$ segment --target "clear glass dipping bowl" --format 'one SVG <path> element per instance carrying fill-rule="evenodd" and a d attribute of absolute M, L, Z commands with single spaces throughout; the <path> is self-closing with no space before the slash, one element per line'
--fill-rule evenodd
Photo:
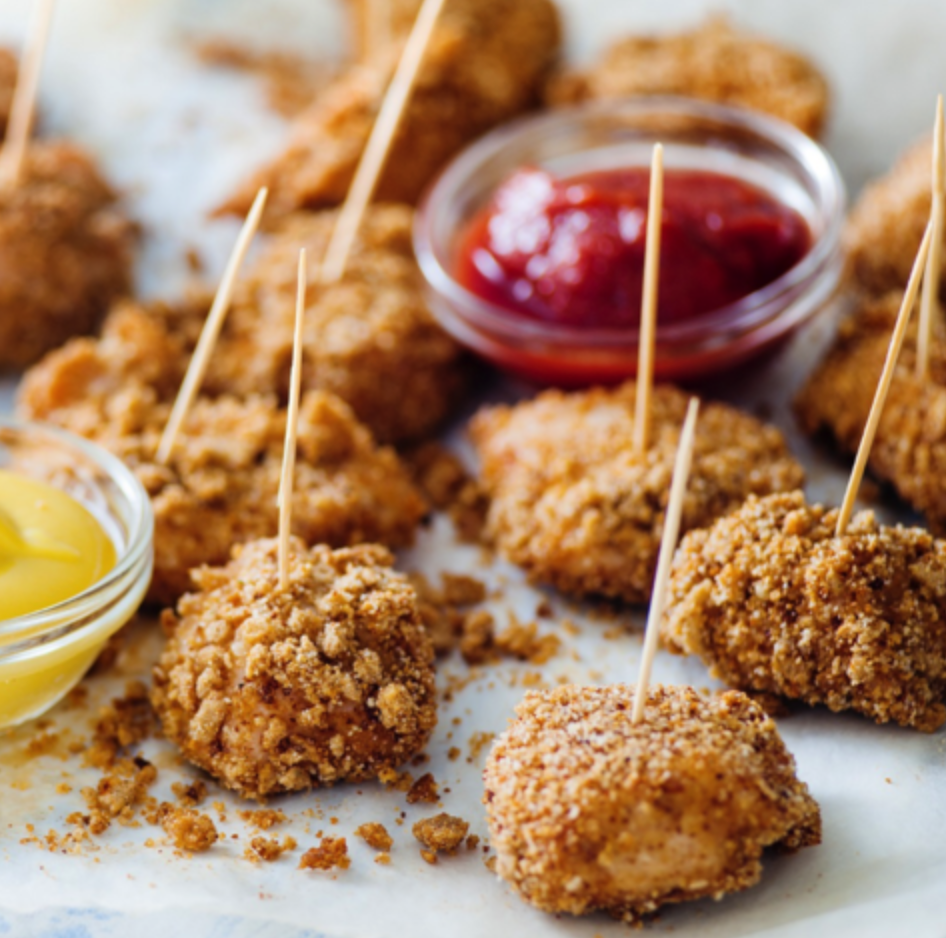
<path fill-rule="evenodd" d="M 776 281 L 737 302 L 698 319 L 658 326 L 655 368 L 656 377 L 666 380 L 694 379 L 726 371 L 773 348 L 828 303 L 836 291 L 844 269 L 840 238 L 846 203 L 845 187 L 833 159 L 820 145 L 790 125 L 756 112 L 675 97 L 643 97 L 613 102 L 598 102 L 524 118 L 497 129 L 465 150 L 444 171 L 422 200 L 415 220 L 415 252 L 426 281 L 429 306 L 440 323 L 458 341 L 505 370 L 534 381 L 570 386 L 620 381 L 636 373 L 638 334 L 636 329 L 578 328 L 539 320 L 498 307 L 466 289 L 453 276 L 455 254 L 462 233 L 504 180 L 522 166 L 540 166 L 560 177 L 613 168 L 649 165 L 654 142 L 664 143 L 666 168 L 707 170 L 735 176 L 763 188 L 804 216 L 812 233 L 812 247 L 802 260 Z"/>
<path fill-rule="evenodd" d="M 0 468 L 43 481 L 66 492 L 83 504 L 105 528 L 116 548 L 117 564 L 104 578 L 74 597 L 34 613 L 0 621 L 0 728 L 10 727 L 40 715 L 64 697 L 80 680 L 115 632 L 128 622 L 140 606 L 150 582 L 153 563 L 153 515 L 149 498 L 137 478 L 121 461 L 94 444 L 57 428 L 0 419 Z"/>

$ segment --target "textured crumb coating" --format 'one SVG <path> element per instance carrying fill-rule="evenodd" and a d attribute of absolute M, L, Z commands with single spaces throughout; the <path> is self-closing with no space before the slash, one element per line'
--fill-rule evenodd
<path fill-rule="evenodd" d="M 408 35 L 416 19 L 422 0 L 387 0 L 385 22 L 379 27 L 376 14 L 377 9 L 371 0 L 346 0 L 346 5 L 350 10 L 353 19 L 356 55 L 360 60 L 370 62 L 373 56 L 377 56 L 379 50 L 377 42 L 386 38 L 401 41 Z M 387 31 L 387 36 L 380 36 L 381 31 Z"/>
<path fill-rule="evenodd" d="M 190 587 L 190 569 L 201 565 L 225 563 L 234 544 L 274 534 L 278 523 L 277 496 L 282 465 L 286 412 L 269 397 L 197 399 L 188 416 L 168 466 L 159 465 L 154 457 L 171 405 L 157 399 L 156 384 L 134 380 L 133 356 L 121 368 L 108 356 L 109 342 L 120 343 L 117 333 L 99 342 L 76 343 L 59 353 L 58 366 L 30 376 L 21 395 L 20 414 L 53 423 L 103 444 L 133 469 L 151 498 L 155 516 L 155 571 L 148 598 L 169 605 Z M 310 391 L 301 400 L 292 519 L 293 531 L 308 544 L 325 543 L 337 547 L 370 541 L 398 548 L 411 543 L 416 527 L 428 508 L 393 449 L 378 447 L 344 402 L 326 392 Z M 163 353 L 173 354 L 173 346 L 155 345 L 151 363 L 160 372 Z M 147 317 L 130 316 L 132 325 L 146 326 Z M 142 375 L 150 365 L 143 361 Z"/>
<path fill-rule="evenodd" d="M 344 399 L 382 443 L 414 440 L 431 435 L 453 411 L 469 385 L 469 361 L 460 348 L 436 323 L 424 302 L 421 276 L 414 258 L 411 237 L 413 211 L 403 204 L 371 207 L 366 214 L 344 280 L 326 289 L 317 284 L 318 269 L 338 214 L 334 212 L 297 213 L 285 220 L 241 285 L 208 376 L 208 388 L 231 393 L 272 392 L 286 396 L 292 345 L 298 251 L 306 247 L 309 260 L 309 289 L 304 330 L 303 386 L 329 391 Z"/>
<path fill-rule="evenodd" d="M 263 799 L 275 794 L 373 778 L 404 763 L 423 748 L 437 722 L 432 645 L 420 618 L 416 594 L 404 577 L 390 569 L 393 559 L 386 549 L 371 544 L 334 551 L 322 544 L 307 550 L 297 538 L 292 540 L 288 589 L 279 590 L 277 541 L 271 538 L 237 547 L 226 567 L 203 567 L 193 574 L 198 590 L 182 598 L 175 613 L 166 609 L 162 621 L 168 635 L 167 646 L 155 668 L 152 700 L 167 737 L 178 745 L 187 759 L 204 769 L 225 786 L 249 798 Z"/>
<path fill-rule="evenodd" d="M 131 265 L 135 234 L 134 226 L 118 211 L 117 198 L 87 154 L 71 143 L 42 141 L 28 148 L 19 184 L 0 193 L 0 367 L 26 367 L 70 337 L 92 331 L 113 300 L 129 291 L 131 286 Z"/>
<path fill-rule="evenodd" d="M 456 152 L 491 128 L 537 105 L 549 69 L 555 63 L 561 43 L 561 29 L 557 12 L 551 0 L 449 0 L 434 31 L 375 194 L 379 201 L 415 203 L 434 176 Z M 332 206 L 343 202 L 377 114 L 392 70 L 403 44 L 398 40 L 376 61 L 354 67 L 343 74 L 297 119 L 286 152 L 253 174 L 220 210 L 244 215 L 261 184 L 271 188 L 266 217 L 274 220 L 296 209 Z"/>
<path fill-rule="evenodd" d="M 908 148 L 889 172 L 865 187 L 850 213 L 843 239 L 847 251 L 851 275 L 856 284 L 870 294 L 879 295 L 892 290 L 904 290 L 930 217 L 931 203 L 932 142 L 929 136 Z M 946 303 L 946 264 L 940 276 L 939 291 L 941 299 Z"/>
<path fill-rule="evenodd" d="M 586 70 L 570 70 L 556 76 L 550 83 L 548 97 L 551 104 L 571 104 L 591 99 L 618 99 L 632 96 L 662 94 L 681 95 L 761 111 L 789 122 L 811 136 L 818 137 L 824 129 L 829 103 L 829 90 L 825 78 L 806 57 L 768 40 L 736 30 L 724 18 L 712 18 L 692 30 L 660 36 L 631 36 L 614 43 L 594 66 Z"/>
<path fill-rule="evenodd" d="M 900 355 L 870 455 L 868 468 L 877 479 L 890 484 L 904 500 L 923 514 L 932 530 L 939 535 L 946 533 L 946 327 L 937 316 L 930 348 L 930 373 L 926 381 L 916 377 L 916 322 L 910 327 Z M 840 328 L 839 335 L 826 358 L 815 371 L 797 396 L 795 407 L 800 426 L 811 435 L 827 433 L 842 451 L 855 454 L 866 424 L 903 295 L 895 291 L 877 299 L 866 300 Z"/>
<path fill-rule="evenodd" d="M 642 458 L 634 454 L 631 443 L 636 392 L 633 382 L 620 387 L 573 393 L 549 391 L 524 404 L 482 410 L 473 420 L 470 430 L 481 460 L 482 481 L 492 498 L 486 529 L 502 552 L 536 579 L 575 595 L 600 595 L 640 604 L 650 597 L 675 455 L 689 397 L 671 386 L 655 387 L 651 408 L 651 444 Z M 704 404 L 697 425 L 693 465 L 684 503 L 682 530 L 704 526 L 741 504 L 748 495 L 793 490 L 803 483 L 803 470 L 790 454 L 780 431 L 723 404 Z"/>
<path fill-rule="evenodd" d="M 0 47 L 0 139 L 5 135 L 9 119 L 18 71 L 18 62 L 16 54 L 8 48 Z"/>
<path fill-rule="evenodd" d="M 856 515 L 843 538 L 833 536 L 838 512 L 807 504 L 801 492 L 750 499 L 743 507 L 706 530 L 690 532 L 684 539 L 675 558 L 668 605 L 660 633 L 670 652 L 699 655 L 717 677 L 738 689 L 771 693 L 840 711 L 854 710 L 880 723 L 891 721 L 923 731 L 935 731 L 946 719 L 946 544 L 920 529 L 881 526 L 869 511 Z"/>
<path fill-rule="evenodd" d="M 633 686 L 618 685 L 599 688 L 571 686 L 526 695 L 507 731 L 496 740 L 485 769 L 485 802 L 498 873 L 529 903 L 549 912 L 579 914 L 603 910 L 632 922 L 666 904 L 743 890 L 760 880 L 762 850 L 775 844 L 789 851 L 821 842 L 819 806 L 796 776 L 794 760 L 784 745 L 771 718 L 743 694 L 732 691 L 707 699 L 688 687 L 651 687 L 643 721 L 632 724 Z"/>

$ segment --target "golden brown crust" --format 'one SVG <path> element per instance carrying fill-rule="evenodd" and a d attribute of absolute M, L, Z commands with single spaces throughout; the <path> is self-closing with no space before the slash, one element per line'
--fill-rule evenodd
<path fill-rule="evenodd" d="M 762 849 L 777 844 L 791 850 L 821 842 L 819 807 L 796 776 L 794 760 L 781 741 L 773 721 L 743 694 L 730 692 L 707 699 L 687 687 L 653 687 L 649 692 L 644 721 L 631 723 L 634 687 L 618 685 L 600 688 L 570 686 L 526 695 L 507 731 L 496 741 L 486 765 L 484 798 L 498 873 L 527 901 L 548 912 L 580 914 L 602 909 L 631 922 L 665 904 L 746 889 L 760 879 Z"/>
<path fill-rule="evenodd" d="M 180 746 L 186 758 L 244 797 L 263 799 L 274 794 L 373 778 L 413 757 L 424 747 L 437 721 L 432 646 L 419 617 L 416 595 L 404 577 L 389 569 L 393 559 L 383 547 L 368 545 L 334 551 L 322 545 L 309 549 L 296 539 L 292 540 L 289 588 L 279 591 L 276 540 L 255 541 L 237 548 L 227 567 L 202 568 L 193 575 L 199 591 L 182 597 L 176 612 L 163 613 L 169 643 L 155 668 L 152 700 L 167 737 Z"/>
<path fill-rule="evenodd" d="M 469 362 L 459 346 L 436 324 L 423 299 L 421 278 L 411 246 L 412 210 L 404 205 L 373 206 L 366 214 L 344 281 L 324 289 L 317 286 L 318 267 L 335 223 L 336 212 L 297 213 L 286 219 L 242 284 L 208 375 L 208 389 L 238 394 L 274 392 L 285 398 L 291 355 L 298 250 L 305 246 L 310 260 L 310 288 L 305 320 L 303 387 L 330 391 L 344 399 L 381 442 L 398 442 L 430 436 L 454 410 L 468 386 Z"/>
<path fill-rule="evenodd" d="M 432 37 L 375 195 L 378 200 L 414 203 L 438 171 L 462 147 L 488 130 L 537 104 L 548 69 L 555 62 L 562 38 L 558 14 L 549 0 L 454 0 L 446 7 Z M 274 220 L 300 208 L 323 208 L 343 201 L 378 111 L 390 73 L 402 46 L 399 42 L 390 47 L 380 61 L 354 67 L 334 81 L 322 96 L 298 118 L 286 152 L 252 175 L 219 211 L 244 215 L 261 184 L 271 188 L 266 217 Z"/>
<path fill-rule="evenodd" d="M 866 292 L 876 295 L 905 288 L 930 216 L 931 202 L 931 137 L 926 137 L 909 148 L 899 159 L 888 173 L 866 186 L 851 211 L 844 236 L 852 278 Z M 943 268 L 939 288 L 940 295 L 946 303 L 946 267 Z"/>
<path fill-rule="evenodd" d="M 891 484 L 903 499 L 923 514 L 931 528 L 938 535 L 946 534 L 946 329 L 938 318 L 934 323 L 929 379 L 922 381 L 916 378 L 916 322 L 907 333 L 870 455 L 869 469 L 877 479 Z M 875 393 L 903 295 L 895 291 L 877 299 L 865 300 L 842 326 L 833 347 L 798 395 L 795 405 L 800 426 L 811 435 L 827 432 L 843 452 L 856 453 Z"/>
<path fill-rule="evenodd" d="M 18 59 L 14 52 L 6 48 L 0 47 L 0 138 L 5 136 L 18 73 Z"/>
<path fill-rule="evenodd" d="M 825 79 L 808 59 L 773 42 L 734 29 L 724 18 L 716 17 L 691 30 L 662 36 L 630 36 L 612 45 L 598 63 L 590 69 L 566 71 L 552 79 L 547 96 L 551 104 L 571 104 L 591 99 L 610 99 L 641 95 L 665 94 L 682 95 L 762 111 L 793 124 L 814 138 L 823 132 L 827 113 L 829 94 Z"/>
<path fill-rule="evenodd" d="M 92 330 L 111 303 L 130 289 L 134 227 L 119 213 L 115 196 L 85 151 L 65 142 L 46 142 L 30 145 L 18 185 L 0 195 L 0 367 L 25 367 L 72 336 Z"/>
<path fill-rule="evenodd" d="M 843 538 L 833 536 L 838 512 L 807 504 L 801 492 L 749 500 L 743 507 L 706 530 L 690 532 L 682 541 L 673 566 L 670 600 L 661 629 L 662 640 L 672 653 L 699 655 L 718 678 L 740 689 L 767 692 L 836 710 L 854 710 L 880 723 L 891 721 L 927 732 L 946 722 L 946 545 L 921 529 L 880 526 L 869 511 L 856 515 Z"/>
<path fill-rule="evenodd" d="M 572 393 L 549 391 L 524 404 L 483 410 L 472 420 L 471 433 L 481 458 L 483 483 L 493 498 L 486 526 L 502 552 L 538 581 L 551 583 L 564 592 L 578 595 L 597 594 L 638 604 L 649 599 L 678 439 L 687 406 L 687 394 L 669 386 L 655 388 L 652 404 L 652 442 L 643 460 L 631 453 L 635 388 L 632 382 L 618 388 Z M 705 525 L 739 505 L 749 495 L 791 490 L 802 484 L 803 474 L 778 430 L 722 404 L 705 404 L 701 410 L 696 435 L 694 462 L 684 505 L 683 530 Z"/>

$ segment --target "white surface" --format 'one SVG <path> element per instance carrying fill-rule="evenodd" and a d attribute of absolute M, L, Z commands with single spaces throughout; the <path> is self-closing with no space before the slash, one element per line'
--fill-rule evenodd
<path fill-rule="evenodd" d="M 312 932 L 338 938 L 510 935 L 620 935 L 626 930 L 606 919 L 558 920 L 530 910 L 482 868 L 481 854 L 458 856 L 431 868 L 420 860 L 409 826 L 432 809 L 405 808 L 403 796 L 369 785 L 295 797 L 276 804 L 295 817 L 291 831 L 306 849 L 319 829 L 348 836 L 354 867 L 336 879 L 297 872 L 293 858 L 257 868 L 244 860 L 236 840 L 189 860 L 139 845 L 156 830 L 114 827 L 88 857 L 57 856 L 18 843 L 30 821 L 41 834 L 81 806 L 77 790 L 95 779 L 50 756 L 19 767 L 17 755 L 32 733 L 29 729 L 0 741 L 0 934 L 162 936 L 187 929 L 189 935 L 284 936 Z M 236 225 L 205 222 L 205 213 L 246 166 L 279 146 L 283 124 L 263 107 L 261 89 L 246 76 L 206 70 L 189 55 L 184 41 L 198 30 L 329 55 L 339 53 L 340 17 L 329 4 L 289 0 L 61 0 L 43 89 L 49 128 L 76 137 L 98 153 L 147 227 L 139 284 L 150 296 L 174 293 L 184 280 L 183 251 L 196 244 L 217 270 Z M 680 936 L 909 936 L 942 938 L 946 927 L 946 738 L 875 726 L 855 717 L 813 712 L 781 721 L 780 727 L 824 813 L 824 845 L 789 858 L 768 859 L 762 884 L 741 896 L 668 910 L 650 930 Z M 946 32 L 946 5 L 912 0 L 894 5 L 873 0 L 745 0 L 712 5 L 734 10 L 737 20 L 809 50 L 829 74 L 837 94 L 830 144 L 852 188 L 887 166 L 894 154 L 930 122 L 935 91 L 946 84 L 941 38 Z M 493 667 L 442 710 L 429 768 L 444 787 L 444 809 L 471 820 L 475 833 L 485 834 L 478 765 L 465 762 L 473 731 L 500 731 L 522 691 L 509 686 L 511 676 L 534 668 Z M 830 323 L 822 320 L 774 366 L 723 390 L 726 396 L 769 406 L 812 471 L 810 495 L 838 502 L 845 479 L 836 465 L 820 466 L 793 428 L 784 403 L 828 336 Z M 656 5 L 623 0 L 567 0 L 573 52 L 582 57 L 619 29 L 679 22 L 710 6 L 698 0 Z M 585 621 L 578 639 L 563 635 L 566 650 L 548 664 L 546 674 L 581 681 L 633 680 L 640 648 L 639 635 L 604 639 L 605 624 Z M 478 571 L 478 551 L 455 546 L 442 518 L 403 562 L 421 568 Z M 396 836 L 392 867 L 379 867 L 351 833 L 362 820 L 382 820 Z M 506 582 L 504 606 L 531 620 L 538 597 L 512 568 L 498 566 L 490 576 Z M 701 664 L 659 655 L 655 681 L 708 684 Z M 168 747 L 152 741 L 146 749 L 162 770 L 157 795 L 167 797 L 171 782 L 185 774 Z M 24 0 L 6 0 L 0 7 L 0 38 L 19 36 L 30 5 Z M 97 702 L 121 692 L 124 677 L 90 682 Z M 52 794 L 66 771 L 76 792 L 66 797 Z M 338 826 L 302 814 L 309 809 L 339 818 Z M 448 763 L 444 751 L 453 744 L 464 750 L 461 760 Z M 466 665 L 450 660 L 441 674 L 466 674 Z M 130 673 L 145 666 L 145 653 L 126 663 Z M 77 718 L 57 710 L 57 728 Z M 404 827 L 392 823 L 402 807 L 408 814 Z"/>

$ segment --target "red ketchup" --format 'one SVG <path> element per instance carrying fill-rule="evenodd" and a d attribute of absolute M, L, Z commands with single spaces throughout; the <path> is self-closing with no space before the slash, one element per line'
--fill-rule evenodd
<path fill-rule="evenodd" d="M 640 314 L 650 169 L 636 167 L 594 172 L 560 180 L 543 170 L 526 167 L 509 178 L 462 235 L 456 260 L 457 280 L 473 293 L 514 315 L 575 327 L 636 329 Z M 665 172 L 658 307 L 659 322 L 668 323 L 704 317 L 768 285 L 792 268 L 811 248 L 811 232 L 800 214 L 762 189 L 737 178 L 708 171 L 671 169 Z"/>

